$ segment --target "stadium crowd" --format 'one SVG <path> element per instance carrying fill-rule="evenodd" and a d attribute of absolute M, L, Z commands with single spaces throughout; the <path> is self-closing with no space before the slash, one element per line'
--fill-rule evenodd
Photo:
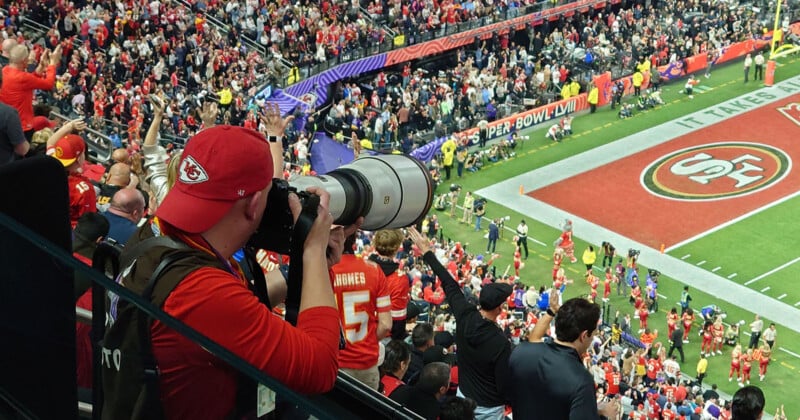
<path fill-rule="evenodd" d="M 19 118 L 6 129 L 13 151 L 0 156 L 1 164 L 28 153 L 23 135 L 62 163 L 69 174 L 71 223 L 76 233 L 76 253 L 88 259 L 92 241 L 102 236 L 126 243 L 144 214 L 155 212 L 174 183 L 180 159 L 157 144 L 158 133 L 187 137 L 220 123 L 258 129 L 270 137 L 286 134 L 285 155 L 289 162 L 306 164 L 313 113 L 292 115 L 276 125 L 274 110 L 264 111 L 257 102 L 248 103 L 266 74 L 277 75 L 276 64 L 241 42 L 240 33 L 252 37 L 276 56 L 298 62 L 319 59 L 381 39 L 387 35 L 360 15 L 355 4 L 323 2 L 318 5 L 279 5 L 268 2 L 195 2 L 191 8 L 178 1 L 150 2 L 33 5 L 13 3 L 5 22 L 3 85 L 0 100 L 14 106 L 0 108 L 3 113 Z M 457 53 L 457 66 L 441 75 L 406 66 L 394 84 L 381 72 L 368 99 L 356 83 L 343 83 L 330 117 L 353 137 L 412 151 L 418 131 L 432 130 L 436 139 L 498 118 L 498 105 L 546 93 L 572 96 L 571 83 L 585 84 L 576 74 L 619 66 L 628 71 L 641 71 L 694 54 L 708 52 L 761 32 L 755 17 L 721 3 L 696 5 L 661 0 L 645 8 L 638 4 L 617 14 L 609 10 L 573 15 L 536 32 L 527 49 L 503 34 Z M 505 413 L 502 379 L 494 373 L 491 385 L 481 382 L 475 359 L 482 349 L 454 328 L 461 322 L 499 324 L 505 340 L 492 341 L 505 356 L 533 335 L 538 324 L 544 335 L 559 337 L 545 316 L 557 317 L 562 289 L 572 282 L 563 275 L 561 246 L 554 253 L 553 282 L 525 288 L 517 275 L 497 274 L 492 257 L 470 254 L 459 244 L 442 241 L 433 218 L 428 221 L 427 237 L 395 233 L 390 244 L 370 247 L 375 238 L 364 234 L 354 243 L 364 257 L 376 251 L 398 275 L 400 291 L 392 290 L 392 340 L 384 343 L 381 386 L 385 395 L 411 405 L 450 396 L 442 407 L 436 404 L 418 408 L 428 418 L 454 418 Z M 601 406 L 617 395 L 633 409 L 631 418 L 730 417 L 730 404 L 713 391 L 701 391 L 701 365 L 696 380 L 684 378 L 673 354 L 688 338 L 690 328 L 669 331 L 670 352 L 645 322 L 653 307 L 657 279 L 639 286 L 635 258 L 620 269 L 608 269 L 602 281 L 587 270 L 588 300 L 598 301 L 598 284 L 604 283 L 603 299 L 608 299 L 611 283 L 629 285 L 635 311 L 605 318 L 607 328 L 586 331 L 590 340 L 580 361 L 593 378 L 595 399 Z M 394 23 L 395 27 L 428 29 L 493 13 L 491 9 L 472 2 L 440 4 L 371 3 L 367 10 Z M 85 162 L 86 143 L 77 135 L 89 126 L 105 131 L 119 142 L 109 169 Z M 749 365 L 768 360 L 773 342 L 732 353 L 732 364 L 741 383 L 749 383 Z M 42 45 L 14 34 L 23 15 L 50 26 Z M 448 177 L 454 159 L 470 171 L 466 150 L 470 139 L 458 139 L 449 144 L 442 161 Z M 43 99 L 74 119 L 56 128 L 44 107 L 33 107 L 33 89 L 40 90 Z M 28 70 L 43 74 L 41 86 L 14 84 Z M 206 20 L 206 11 L 232 26 L 227 35 Z M 701 331 L 717 343 L 713 318 Z M 703 11 L 702 18 L 684 19 L 686 13 Z M 688 300 L 680 319 L 693 316 Z M 575 64 L 573 53 L 578 47 L 586 52 Z M 631 326 L 631 314 L 639 317 L 640 331 Z M 479 132 L 477 143 L 485 147 L 485 134 Z M 522 254 L 515 248 L 515 270 Z"/>
<path fill-rule="evenodd" d="M 329 112 L 330 127 L 345 137 L 369 140 L 375 148 L 400 150 L 405 153 L 433 138 L 438 139 L 477 125 L 487 123 L 527 106 L 549 102 L 557 98 L 566 98 L 591 90 L 591 75 L 608 70 L 616 75 L 639 73 L 633 80 L 642 82 L 644 73 L 649 73 L 656 88 L 661 81 L 652 69 L 657 66 L 683 60 L 692 55 L 707 53 L 712 60 L 724 46 L 761 35 L 763 27 L 758 15 L 745 8 L 736 8 L 723 3 L 687 4 L 683 2 L 661 1 L 644 6 L 638 3 L 616 11 L 608 4 L 605 9 L 561 17 L 552 23 L 547 22 L 529 31 L 528 45 L 519 45 L 520 38 L 513 33 L 499 34 L 456 51 L 454 59 L 455 66 L 432 71 L 406 63 L 399 73 L 380 72 L 374 79 L 346 81 L 337 86 L 334 105 Z M 458 139 L 461 144 L 486 144 L 479 139 Z M 446 3 L 442 8 L 459 9 Z M 639 85 L 635 85 L 636 96 L 640 95 Z M 628 117 L 632 107 L 625 107 Z M 621 102 L 622 92 L 616 102 Z"/>

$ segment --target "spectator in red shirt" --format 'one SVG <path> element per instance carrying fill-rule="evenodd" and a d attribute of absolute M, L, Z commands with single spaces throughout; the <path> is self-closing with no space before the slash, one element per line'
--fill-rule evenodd
<path fill-rule="evenodd" d="M 34 116 L 33 109 L 33 90 L 51 90 L 55 85 L 56 71 L 61 59 L 61 46 L 56 47 L 52 54 L 47 49 L 42 55 L 35 73 L 28 73 L 27 68 L 29 61 L 29 49 L 23 45 L 17 45 L 11 51 L 9 65 L 3 68 L 2 72 L 3 84 L 0 90 L 0 100 L 18 110 L 24 133 L 29 140 L 33 134 L 32 121 Z M 39 75 L 44 72 L 44 76 Z"/>
<path fill-rule="evenodd" d="M 344 253 L 340 262 L 332 267 L 334 275 L 334 292 L 347 345 L 339 351 L 339 364 L 341 369 L 373 389 L 378 390 L 380 379 L 378 369 L 379 347 L 378 341 L 388 335 L 392 324 L 390 312 L 391 303 L 387 281 L 379 266 L 354 255 L 355 235 L 350 235 L 344 243 Z"/>
<path fill-rule="evenodd" d="M 74 120 L 64 125 L 47 140 L 47 154 L 57 159 L 66 169 L 68 176 L 69 199 L 70 203 L 69 208 L 71 227 L 75 227 L 80 216 L 88 212 L 96 212 L 96 193 L 89 179 L 82 174 L 85 161 L 85 152 L 86 146 L 84 141 L 78 134 L 71 134 L 75 131 L 81 131 L 87 127 L 82 120 Z"/>
<path fill-rule="evenodd" d="M 164 311 L 220 344 L 297 392 L 316 393 L 328 391 L 334 386 L 338 364 L 339 320 L 327 264 L 338 262 L 345 233 L 343 229 L 331 230 L 332 217 L 328 209 L 330 196 L 321 189 L 309 188 L 309 192 L 320 196 L 318 215 L 304 243 L 302 295 L 296 327 L 282 321 L 260 302 L 248 288 L 232 255 L 244 245 L 261 223 L 274 173 L 270 146 L 259 133 L 239 127 L 214 126 L 193 137 L 183 152 L 176 182 L 159 207 L 157 223 L 161 233 L 183 242 L 191 249 L 192 258 L 205 262 L 183 276 L 164 302 Z M 151 328 L 153 354 L 158 364 L 161 398 L 166 418 L 222 418 L 233 413 L 236 406 L 239 378 L 236 372 L 203 349 L 160 322 L 154 322 Z M 145 285 L 150 275 L 133 267 L 123 281 L 127 287 L 136 288 Z M 137 266 L 158 262 L 165 249 L 156 247 L 135 260 Z M 276 108 L 269 116 L 268 135 L 279 137 L 282 126 Z M 293 195 L 288 201 L 294 215 L 301 211 L 300 201 Z M 336 234 L 336 241 L 330 261 L 325 257 L 329 241 Z M 176 281 L 168 277 L 174 270 L 165 273 L 161 281 Z M 110 407 L 109 412 L 122 411 L 125 407 Z M 235 144 L 228 141 L 237 137 Z"/>
<path fill-rule="evenodd" d="M 410 364 L 411 353 L 409 347 L 404 341 L 398 340 L 392 340 L 385 345 L 385 354 L 383 362 L 379 368 L 382 374 L 381 383 L 381 393 L 387 397 L 398 387 L 405 384 L 402 380 Z"/>
<path fill-rule="evenodd" d="M 404 339 L 407 334 L 405 328 L 410 288 L 408 275 L 400 269 L 400 265 L 394 260 L 405 236 L 401 230 L 380 230 L 375 233 L 373 241 L 377 254 L 370 255 L 369 259 L 380 266 L 389 285 L 391 301 L 391 310 L 392 324 L 391 335 L 393 339 Z M 411 250 L 403 250 L 409 252 Z"/>

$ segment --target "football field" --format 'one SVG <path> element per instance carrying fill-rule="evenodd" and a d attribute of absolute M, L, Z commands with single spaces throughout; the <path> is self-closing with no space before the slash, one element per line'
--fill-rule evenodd
<path fill-rule="evenodd" d="M 665 105 L 620 121 L 609 108 L 578 116 L 573 123 L 574 135 L 559 144 L 548 142 L 541 130 L 530 132 L 531 137 L 514 158 L 454 181 L 490 201 L 487 217 L 510 217 L 504 226 L 513 229 L 522 217 L 530 225 L 531 255 L 521 273 L 523 283 L 549 286 L 552 249 L 562 221 L 570 218 L 574 224 L 577 258 L 590 243 L 597 249 L 602 241 L 611 241 L 622 255 L 630 248 L 641 250 L 640 264 L 663 272 L 659 287 L 661 313 L 676 305 L 683 285 L 690 285 L 695 309 L 713 303 L 728 311 L 727 322 L 752 321 L 754 313 L 778 325 L 778 343 L 765 382 L 754 381 L 765 390 L 769 409 L 785 403 L 789 417 L 800 415 L 800 402 L 793 401 L 793 389 L 800 366 L 800 252 L 796 245 L 800 229 L 795 217 L 800 211 L 800 177 L 794 164 L 800 157 L 800 78 L 797 60 L 789 59 L 777 70 L 778 81 L 774 87 L 741 83 L 740 62 L 715 71 L 710 79 L 704 79 L 693 100 L 680 93 L 680 82 L 664 87 Z M 442 213 L 445 235 L 469 244 L 468 250 L 479 254 L 486 245 L 481 234 L 462 227 Z M 710 358 L 708 383 L 716 383 L 731 395 L 738 387 L 727 381 L 729 355 Z M 589 290 L 581 275 L 581 262 L 566 266 L 575 284 L 567 288 L 567 296 L 586 294 Z M 514 251 L 509 230 L 498 246 L 500 272 L 509 265 Z M 693 376 L 700 348 L 695 336 L 691 338 L 683 371 Z M 631 311 L 626 297 L 613 295 L 611 303 L 614 310 Z M 666 331 L 663 314 L 652 319 L 659 330 Z"/>

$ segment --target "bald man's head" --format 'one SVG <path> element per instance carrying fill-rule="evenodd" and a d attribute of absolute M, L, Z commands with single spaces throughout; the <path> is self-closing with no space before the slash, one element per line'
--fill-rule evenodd
<path fill-rule="evenodd" d="M 118 186 L 125 187 L 129 185 L 131 181 L 131 169 L 129 165 L 125 163 L 116 163 L 110 167 L 106 184 Z"/>
<path fill-rule="evenodd" d="M 2 43 L 2 55 L 8 58 L 11 54 L 12 49 L 18 45 L 17 39 L 9 38 L 5 39 Z"/>
<path fill-rule="evenodd" d="M 132 188 L 122 188 L 114 194 L 111 200 L 109 211 L 116 214 L 127 218 L 136 223 L 142 218 L 145 206 L 145 202 L 143 194 L 138 189 Z"/>
<path fill-rule="evenodd" d="M 25 65 L 27 62 L 29 54 L 28 48 L 23 45 L 17 45 L 10 49 L 9 59 L 9 63 L 17 65 Z"/>
<path fill-rule="evenodd" d="M 130 161 L 130 156 L 127 150 L 123 148 L 117 148 L 119 149 L 115 149 L 112 153 L 112 160 L 116 162 L 125 163 L 129 163 Z"/>

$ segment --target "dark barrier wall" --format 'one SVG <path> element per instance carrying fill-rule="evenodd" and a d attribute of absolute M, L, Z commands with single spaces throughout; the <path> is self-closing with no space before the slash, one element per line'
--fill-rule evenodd
<path fill-rule="evenodd" d="M 75 338 L 75 308 L 73 295 L 72 272 L 59 265 L 48 255 L 0 223 L 0 351 L 0 388 L 33 414 L 43 419 L 68 419 L 77 417 Z M 0 167 L 0 212 L 46 237 L 59 247 L 68 251 L 71 247 L 70 228 L 68 216 L 68 191 L 64 167 L 56 160 L 46 156 L 21 161 Z"/>

